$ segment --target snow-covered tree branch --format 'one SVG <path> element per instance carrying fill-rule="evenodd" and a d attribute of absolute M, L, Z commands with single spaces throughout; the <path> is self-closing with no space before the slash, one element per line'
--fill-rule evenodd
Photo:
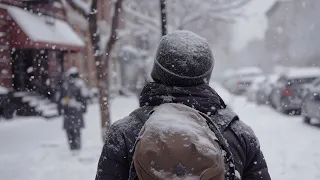
<path fill-rule="evenodd" d="M 87 19 L 89 17 L 90 11 L 90 7 L 92 3 L 92 0 L 91 0 L 87 3 L 84 2 L 80 0 L 62 0 L 63 3 L 68 3 L 69 7 L 70 6 L 81 15 Z"/>
<path fill-rule="evenodd" d="M 197 1 L 191 0 L 167 0 L 168 14 L 168 22 L 169 30 L 181 29 L 185 29 L 186 26 L 200 20 L 209 19 L 224 21 L 230 23 L 234 22 L 235 19 L 243 16 L 243 14 L 238 10 L 252 0 L 227 0 L 229 1 L 221 0 L 214 1 L 210 0 Z M 128 16 L 128 22 L 133 21 L 137 22 L 141 22 L 141 29 L 149 25 L 156 28 L 160 28 L 159 13 L 159 4 L 154 2 L 151 3 L 147 1 L 143 0 L 139 0 L 139 2 L 135 2 L 138 0 L 133 0 L 124 4 L 124 10 Z"/>

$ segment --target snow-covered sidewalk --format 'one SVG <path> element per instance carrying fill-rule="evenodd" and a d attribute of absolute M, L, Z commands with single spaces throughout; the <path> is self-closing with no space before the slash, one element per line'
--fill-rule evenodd
<path fill-rule="evenodd" d="M 285 115 L 279 114 L 269 107 L 265 106 L 257 106 L 252 104 L 248 104 L 242 97 L 235 100 L 233 105 L 234 109 L 239 115 L 243 121 L 250 125 L 254 130 L 260 141 L 261 146 L 268 164 L 272 178 L 276 180 L 302 180 L 300 179 L 316 180 L 320 179 L 320 128 L 314 127 L 304 124 L 301 116 L 292 117 Z"/>
<path fill-rule="evenodd" d="M 97 164 L 101 151 L 102 145 L 100 130 L 99 108 L 97 104 L 89 106 L 85 119 L 85 123 L 86 127 L 83 131 L 83 149 L 79 156 L 72 156 L 68 148 L 65 132 L 62 129 L 62 118 L 57 118 L 47 121 L 38 117 L 24 118 L 18 118 L 11 122 L 0 122 L 0 180 L 82 180 L 94 179 Z M 115 99 L 112 103 L 111 108 L 111 112 L 112 120 L 117 120 L 125 116 L 138 106 L 137 98 L 120 97 Z"/>
<path fill-rule="evenodd" d="M 68 148 L 66 140 L 65 133 L 62 129 L 62 118 L 57 118 L 49 121 L 39 118 L 18 118 L 14 121 L 10 122 L 0 123 L 0 180 L 55 180 L 59 179 L 78 180 L 83 180 L 94 179 L 97 163 L 102 146 L 100 136 L 99 113 L 97 105 L 91 105 L 86 116 L 86 127 L 83 132 L 83 150 L 79 156 L 72 156 Z M 279 114 L 272 109 L 266 106 L 259 106 L 249 103 L 243 98 L 230 96 L 226 91 L 215 84 L 213 85 L 216 89 L 232 108 L 239 114 L 240 118 L 252 127 L 258 136 L 268 164 L 272 178 L 276 180 L 299 180 L 303 179 L 314 180 L 320 179 L 320 129 L 303 124 L 301 117 L 291 117 Z M 133 98 L 116 98 L 111 105 L 112 120 L 114 121 L 125 116 L 138 106 L 137 99 Z"/>

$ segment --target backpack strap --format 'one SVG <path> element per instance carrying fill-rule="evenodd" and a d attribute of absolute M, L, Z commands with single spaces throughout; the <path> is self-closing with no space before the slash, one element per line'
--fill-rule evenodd
<path fill-rule="evenodd" d="M 141 107 L 131 113 L 130 116 L 134 118 L 139 120 L 142 124 L 143 126 L 147 120 L 148 120 L 151 115 L 153 111 L 154 107 L 150 106 L 143 106 L 145 107 Z M 133 160 L 132 160 L 129 171 L 129 176 L 128 180 L 134 180 L 138 179 L 135 169 Z M 130 154 L 132 154 L 128 156 L 130 156 L 129 159 L 133 159 L 133 153 L 135 149 L 136 145 L 139 140 L 139 136 L 136 140 L 132 149 L 130 149 Z"/>
<path fill-rule="evenodd" d="M 221 109 L 217 111 L 217 113 L 211 116 L 210 117 L 202 113 L 201 113 L 203 116 L 207 121 L 209 128 L 215 133 L 220 145 L 225 152 L 225 160 L 227 171 L 226 176 L 226 180 L 235 180 L 237 179 L 236 174 L 236 169 L 233 155 L 226 140 L 223 135 L 223 131 L 224 132 L 228 129 L 231 124 L 240 119 L 238 117 L 232 110 L 228 109 Z"/>
<path fill-rule="evenodd" d="M 142 107 L 141 107 L 134 111 L 128 116 L 130 116 L 139 120 L 140 120 L 140 122 L 144 124 L 149 118 L 151 115 L 154 108 L 153 106 L 144 106 Z"/>
<path fill-rule="evenodd" d="M 214 124 L 216 124 L 221 132 L 225 132 L 229 127 L 230 125 L 236 121 L 240 120 L 239 119 L 238 115 L 231 110 L 229 109 L 221 109 L 217 111 L 217 113 L 211 116 L 210 117 L 211 121 L 213 119 L 217 119 L 217 121 L 214 121 Z"/>
<path fill-rule="evenodd" d="M 207 116 L 206 114 L 200 113 L 207 121 L 207 123 L 212 132 L 214 132 L 222 149 L 224 152 L 224 156 L 226 167 L 225 179 L 228 180 L 236 180 L 236 175 L 235 177 L 236 171 L 233 155 L 231 151 L 227 142 L 222 133 L 226 128 L 226 127 L 230 125 L 232 121 L 231 119 L 227 117 L 223 117 L 223 115 L 219 115 L 219 113 L 218 113 L 212 117 Z M 213 118 L 220 118 L 215 121 L 213 121 Z M 221 120 L 225 121 L 225 123 L 220 123 Z M 216 122 L 219 122 L 219 125 L 216 124 Z"/>

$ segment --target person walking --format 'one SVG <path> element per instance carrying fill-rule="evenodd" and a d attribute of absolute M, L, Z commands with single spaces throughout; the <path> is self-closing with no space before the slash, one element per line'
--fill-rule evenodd
<path fill-rule="evenodd" d="M 76 67 L 72 67 L 67 71 L 66 75 L 66 79 L 62 85 L 62 89 L 60 101 L 60 108 L 59 108 L 62 112 L 64 120 L 63 127 L 66 132 L 70 150 L 77 153 L 81 148 L 81 129 L 84 128 L 84 119 L 83 114 L 86 112 L 87 106 L 88 91 L 84 81 L 80 79 L 78 70 Z"/>
<path fill-rule="evenodd" d="M 223 100 L 214 89 L 209 86 L 210 80 L 214 65 L 214 59 L 207 40 L 189 31 L 176 31 L 161 38 L 151 74 L 154 82 L 147 83 L 141 93 L 139 101 L 140 107 L 122 120 L 116 121 L 109 129 L 97 168 L 96 180 L 163 180 L 167 179 L 234 180 L 270 180 L 267 164 L 260 148 L 259 142 L 252 129 L 247 125 L 233 112 L 226 105 Z"/>

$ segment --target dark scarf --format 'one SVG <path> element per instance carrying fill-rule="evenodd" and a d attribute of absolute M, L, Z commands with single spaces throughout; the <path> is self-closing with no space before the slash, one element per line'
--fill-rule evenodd
<path fill-rule="evenodd" d="M 226 107 L 225 103 L 215 90 L 213 90 L 210 86 L 205 84 L 197 86 L 189 87 L 169 87 L 159 83 L 151 82 L 146 85 L 143 89 L 140 98 L 139 102 L 141 107 L 144 106 L 156 106 L 160 105 L 164 103 L 180 103 L 186 105 L 206 114 L 211 115 L 215 114 L 217 110 L 221 109 L 225 109 Z"/>

